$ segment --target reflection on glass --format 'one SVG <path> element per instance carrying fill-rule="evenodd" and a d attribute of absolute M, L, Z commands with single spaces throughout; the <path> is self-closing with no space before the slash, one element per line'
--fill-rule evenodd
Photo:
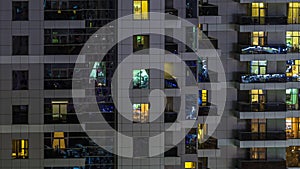
<path fill-rule="evenodd" d="M 95 80 L 96 82 L 96 86 L 100 87 L 101 86 L 106 86 L 106 63 L 104 62 L 95 62 L 93 66 L 92 70 L 90 74 L 90 81 L 91 81 Z"/>
<path fill-rule="evenodd" d="M 143 69 L 139 69 L 141 70 L 133 70 L 133 88 L 136 89 L 145 89 L 149 88 L 149 70 Z"/>
<path fill-rule="evenodd" d="M 142 123 L 150 122 L 149 121 L 149 104 L 133 104 L 133 122 Z"/>

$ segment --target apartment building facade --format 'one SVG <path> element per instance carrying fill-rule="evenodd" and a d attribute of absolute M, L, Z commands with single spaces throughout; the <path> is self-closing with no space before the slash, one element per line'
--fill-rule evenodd
<path fill-rule="evenodd" d="M 0 162 L 1 168 L 87 169 L 99 168 L 103 169 L 124 168 L 162 168 L 166 169 L 193 168 L 203 169 L 210 168 L 224 169 L 273 168 L 279 169 L 299 167 L 299 77 L 300 66 L 299 45 L 299 12 L 300 2 L 279 0 L 254 1 L 250 0 L 215 0 L 205 1 L 187 0 L 183 1 L 171 0 L 72 0 L 19 1 L 1 0 L 0 5 L 0 121 L 1 129 Z M 96 54 L 85 54 L 86 62 L 78 63 L 78 56 L 87 41 L 98 29 L 116 19 L 128 15 L 133 15 L 132 21 L 144 23 L 152 19 L 148 12 L 167 13 L 185 19 L 196 26 L 188 27 L 175 18 L 164 18 L 175 23 L 166 28 L 167 36 L 149 33 L 136 34 L 120 42 L 106 53 L 100 62 Z M 165 50 L 163 57 L 177 56 L 182 59 L 189 69 L 180 67 L 177 62 L 166 62 L 162 64 L 163 71 L 135 66 L 132 71 L 131 94 L 131 108 L 132 119 L 123 119 L 122 111 L 115 108 L 111 86 L 114 72 L 126 57 L 134 53 L 148 57 L 155 55 L 149 48 L 157 48 Z M 147 138 L 161 133 L 171 124 L 178 122 L 178 119 L 197 121 L 192 128 L 181 127 L 177 132 L 184 134 L 179 144 L 173 142 L 176 135 L 172 132 L 165 132 L 164 139 L 157 147 L 167 152 L 149 158 L 149 150 L 141 151 L 140 147 L 148 144 Z M 147 97 L 153 89 L 160 89 L 169 94 L 165 100 L 166 106 L 162 115 L 152 122 L 150 111 L 153 106 Z M 133 138 L 133 155 L 140 158 L 119 157 L 111 152 L 126 151 L 113 129 Z M 180 76 L 196 79 L 199 90 L 197 95 L 180 96 L 180 85 L 187 84 L 188 80 L 177 82 Z M 98 34 L 105 41 L 112 43 L 117 41 L 116 29 L 121 25 L 110 24 L 109 29 Z M 93 120 L 97 110 L 102 112 L 104 118 L 111 128 L 96 130 L 99 124 Z M 82 126 L 76 112 L 75 100 L 85 105 L 83 112 L 89 123 Z M 227 94 L 224 110 L 211 99 L 225 90 Z M 82 88 L 82 79 L 74 79 L 73 75 L 81 71 L 87 76 L 87 80 L 93 88 Z M 211 70 L 216 63 L 216 56 L 222 61 L 225 71 Z M 184 34 L 187 45 L 174 38 L 173 34 Z M 208 48 L 216 50 L 217 56 L 205 53 Z M 219 125 L 214 132 L 207 119 L 212 117 L 212 125 Z M 87 98 L 95 98 L 97 105 L 91 105 Z M 89 134 L 94 134 L 100 137 L 91 139 Z M 198 115 L 191 110 L 191 106 L 198 110 Z M 193 53 L 200 52 L 201 59 Z M 221 83 L 226 83 L 227 87 L 223 89 Z M 183 110 L 186 114 L 181 116 L 179 112 Z M 197 105 L 188 105 L 189 100 Z M 226 75 L 226 81 L 221 77 Z"/>

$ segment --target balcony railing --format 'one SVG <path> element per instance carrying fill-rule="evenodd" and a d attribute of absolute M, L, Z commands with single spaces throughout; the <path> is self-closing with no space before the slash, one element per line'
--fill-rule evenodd
<path fill-rule="evenodd" d="M 199 16 L 218 16 L 218 6 L 213 5 L 209 4 L 200 4 L 199 7 Z"/>
<path fill-rule="evenodd" d="M 165 48 L 166 52 L 169 52 L 174 54 L 178 54 L 178 44 L 177 44 L 173 42 L 166 42 L 165 44 Z"/>
<path fill-rule="evenodd" d="M 286 140 L 286 132 L 284 131 L 276 131 L 258 132 L 248 132 L 240 131 L 238 137 L 239 140 L 242 141 L 246 141 L 263 140 Z"/>
<path fill-rule="evenodd" d="M 269 45 L 262 46 L 252 45 L 239 45 L 239 52 L 242 54 L 286 54 L 288 52 L 288 48 L 287 45 L 283 44 L 271 44 Z"/>
<path fill-rule="evenodd" d="M 208 105 L 199 105 L 198 115 L 201 116 L 216 115 L 217 113 L 217 106 L 215 105 L 213 105 L 209 103 L 206 104 Z"/>
<path fill-rule="evenodd" d="M 210 137 L 205 141 L 206 142 L 201 143 L 198 145 L 198 149 L 218 149 L 218 140 L 216 138 Z"/>
<path fill-rule="evenodd" d="M 260 17 L 244 16 L 240 16 L 239 19 L 238 23 L 241 25 L 286 25 L 287 23 L 287 17 L 285 16 L 272 16 Z"/>
<path fill-rule="evenodd" d="M 167 123 L 174 123 L 176 121 L 178 114 L 177 112 L 173 112 L 172 110 L 172 112 L 170 111 L 166 112 L 165 110 L 164 117 L 164 122 Z"/>
<path fill-rule="evenodd" d="M 287 105 L 286 103 L 278 102 L 272 102 L 261 104 L 257 104 L 245 103 L 242 102 L 238 103 L 238 111 L 243 112 L 272 112 L 277 111 L 275 112 L 282 111 L 287 111 Z"/>
<path fill-rule="evenodd" d="M 214 38 L 209 37 L 207 38 L 203 39 L 205 38 L 199 40 L 199 48 L 202 49 L 218 49 L 218 40 Z"/>
<path fill-rule="evenodd" d="M 241 169 L 286 169 L 286 161 L 282 159 L 270 159 L 266 160 L 239 160 L 238 164 L 238 168 Z"/>
<path fill-rule="evenodd" d="M 277 83 L 294 82 L 299 82 L 300 80 L 300 76 L 298 75 L 290 76 L 286 76 L 286 74 L 281 73 L 277 73 L 275 74 L 265 74 L 261 75 L 251 74 L 243 74 L 238 77 L 240 77 L 239 82 L 242 83 Z"/>

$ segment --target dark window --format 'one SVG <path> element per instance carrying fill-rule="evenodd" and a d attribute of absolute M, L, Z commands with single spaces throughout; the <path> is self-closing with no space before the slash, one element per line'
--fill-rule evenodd
<path fill-rule="evenodd" d="M 44 89 L 71 89 L 72 87 L 72 80 L 74 64 L 45 64 L 44 67 Z"/>
<path fill-rule="evenodd" d="M 14 124 L 28 124 L 28 105 L 13 105 L 12 108 L 13 117 L 12 122 Z"/>
<path fill-rule="evenodd" d="M 195 0 L 186 0 L 186 18 L 196 18 L 197 16 L 197 10 L 198 6 L 197 5 L 197 1 Z"/>
<path fill-rule="evenodd" d="M 149 49 L 149 35 L 135 35 L 137 36 L 133 36 L 133 52 L 142 51 L 140 50 Z M 148 51 L 143 51 L 143 53 L 149 53 L 149 51 L 147 50 Z"/>
<path fill-rule="evenodd" d="M 28 90 L 28 71 L 13 71 L 12 76 L 13 74 L 13 90 Z"/>
<path fill-rule="evenodd" d="M 24 1 L 16 2 L 17 1 L 13 2 L 12 3 L 12 20 L 15 21 L 21 21 L 28 20 L 28 2 Z"/>
<path fill-rule="evenodd" d="M 12 50 L 12 54 L 15 55 L 28 55 L 28 36 L 13 36 L 12 39 L 13 46 Z"/>

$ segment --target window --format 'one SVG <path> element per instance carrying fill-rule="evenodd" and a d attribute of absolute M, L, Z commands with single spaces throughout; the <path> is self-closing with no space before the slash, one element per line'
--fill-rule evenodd
<path fill-rule="evenodd" d="M 266 148 L 250 148 L 250 159 L 255 160 L 265 160 L 266 158 L 266 152 L 267 152 Z"/>
<path fill-rule="evenodd" d="M 13 78 L 13 82 L 12 87 L 13 85 L 13 90 L 28 90 L 28 71 L 13 71 L 12 74 Z"/>
<path fill-rule="evenodd" d="M 140 123 L 145 123 L 149 122 L 149 104 L 133 104 L 133 122 Z"/>
<path fill-rule="evenodd" d="M 293 139 L 300 138 L 300 118 L 286 118 L 286 132 L 287 138 Z"/>
<path fill-rule="evenodd" d="M 300 60 L 290 60 L 288 61 L 287 62 L 287 66 L 286 73 L 287 77 L 294 77 L 296 81 L 300 81 L 298 79 L 300 76 Z"/>
<path fill-rule="evenodd" d="M 185 169 L 196 169 L 196 162 L 185 162 Z"/>
<path fill-rule="evenodd" d="M 52 147 L 55 149 L 65 149 L 66 147 L 66 142 L 64 134 L 64 132 L 54 132 L 53 136 L 53 140 Z"/>
<path fill-rule="evenodd" d="M 251 74 L 255 74 L 262 75 L 267 73 L 267 61 L 251 61 L 250 64 L 250 72 Z"/>
<path fill-rule="evenodd" d="M 251 132 L 256 133 L 262 133 L 266 132 L 266 119 L 251 119 Z"/>
<path fill-rule="evenodd" d="M 133 0 L 133 7 L 134 19 L 138 20 L 139 19 L 145 20 L 149 19 L 149 4 L 148 0 Z"/>
<path fill-rule="evenodd" d="M 198 59 L 198 82 L 208 82 L 209 80 L 208 73 L 207 60 L 203 59 Z"/>
<path fill-rule="evenodd" d="M 137 35 L 133 36 L 133 52 L 135 52 L 140 51 L 139 53 L 143 52 L 143 53 L 147 54 L 145 53 L 150 53 L 148 52 L 150 51 L 145 49 L 149 49 L 150 45 L 149 47 L 149 35 Z M 143 50 L 145 51 L 141 51 L 142 50 Z"/>
<path fill-rule="evenodd" d="M 198 135 L 197 136 L 198 140 L 198 144 L 204 143 L 203 142 L 205 138 L 206 135 L 207 137 L 208 132 L 207 128 L 207 124 L 198 124 Z"/>
<path fill-rule="evenodd" d="M 12 123 L 15 124 L 28 124 L 28 105 L 13 105 L 12 108 L 12 118 L 13 116 Z"/>
<path fill-rule="evenodd" d="M 259 90 L 255 89 L 253 90 L 251 90 L 250 93 L 251 104 L 256 103 L 264 103 L 266 102 L 265 98 L 266 98 L 263 90 Z"/>
<path fill-rule="evenodd" d="M 195 0 L 186 0 L 186 18 L 196 18 L 197 16 L 197 1 Z"/>
<path fill-rule="evenodd" d="M 24 1 L 13 1 L 12 4 L 12 20 L 15 21 L 24 21 L 28 20 L 28 2 Z"/>
<path fill-rule="evenodd" d="M 198 104 L 202 106 L 206 106 L 208 101 L 207 96 L 207 90 L 199 90 L 199 93 Z"/>
<path fill-rule="evenodd" d="M 198 103 L 198 99 L 196 94 L 187 94 L 185 98 L 185 105 L 186 103 L 185 108 L 186 118 L 184 119 L 189 120 L 196 120 L 198 116 L 196 108 L 200 107 L 199 106 L 197 103 Z"/>
<path fill-rule="evenodd" d="M 45 64 L 44 67 L 44 89 L 71 89 L 72 87 L 72 81 L 74 64 Z M 74 84 L 76 81 L 74 78 L 73 80 Z"/>
<path fill-rule="evenodd" d="M 13 46 L 12 49 L 12 55 L 28 55 L 28 36 L 13 36 L 12 39 Z"/>
<path fill-rule="evenodd" d="M 197 152 L 197 130 L 196 128 L 192 128 L 189 132 L 185 137 L 185 153 L 188 154 L 196 154 Z"/>
<path fill-rule="evenodd" d="M 95 63 L 91 63 L 89 64 L 93 64 L 91 73 L 90 74 L 90 82 L 96 81 L 95 82 L 97 87 L 106 86 L 106 63 L 104 62 L 93 62 Z"/>
<path fill-rule="evenodd" d="M 299 16 L 300 12 L 299 14 L 300 3 L 298 2 L 290 2 L 288 5 L 288 23 L 291 24 L 298 24 L 300 23 L 299 20 L 300 19 Z"/>
<path fill-rule="evenodd" d="M 165 88 L 171 89 L 172 88 L 178 88 L 177 78 L 178 77 L 174 76 L 175 72 L 174 67 L 174 63 L 168 62 L 169 63 L 164 63 L 164 78 Z"/>
<path fill-rule="evenodd" d="M 52 116 L 54 121 L 66 121 L 67 115 L 67 109 L 68 101 L 52 101 Z"/>
<path fill-rule="evenodd" d="M 136 89 L 148 89 L 149 87 L 149 70 L 143 69 L 139 69 L 141 70 L 133 70 L 133 88 Z"/>
<path fill-rule="evenodd" d="M 13 140 L 12 143 L 12 158 L 17 159 L 24 159 L 28 158 L 29 154 L 28 149 L 29 145 L 28 144 L 28 140 L 20 139 L 18 140 Z"/>
<path fill-rule="evenodd" d="M 265 18 L 264 18 L 266 15 L 266 11 L 267 7 L 265 3 L 252 3 L 251 6 L 252 7 L 251 10 L 252 17 L 256 17 L 254 19 L 254 23 L 257 24 L 265 24 Z"/>
<path fill-rule="evenodd" d="M 300 40 L 299 41 L 300 37 L 300 32 L 296 31 L 287 31 L 286 34 L 286 43 L 288 50 L 288 52 L 295 52 L 295 53 L 299 52 Z"/>
<path fill-rule="evenodd" d="M 251 41 L 252 45 L 256 45 L 263 46 L 266 44 L 267 44 L 267 33 L 261 31 L 259 32 L 252 32 L 251 35 Z"/>
<path fill-rule="evenodd" d="M 286 100 L 287 106 L 289 110 L 298 110 L 299 108 L 299 90 L 297 89 L 286 89 Z"/>

